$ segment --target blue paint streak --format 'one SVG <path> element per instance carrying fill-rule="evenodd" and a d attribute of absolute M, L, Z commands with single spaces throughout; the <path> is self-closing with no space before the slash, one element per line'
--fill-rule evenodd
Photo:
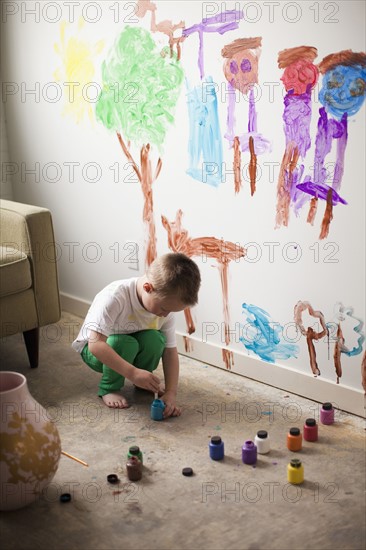
<path fill-rule="evenodd" d="M 190 131 L 188 148 L 189 154 L 189 167 L 186 173 L 197 180 L 217 187 L 222 181 L 223 153 L 221 134 L 218 113 L 218 105 L 215 87 L 212 77 L 207 77 L 204 88 L 201 84 L 187 91 L 187 101 Z"/>
<path fill-rule="evenodd" d="M 285 343 L 282 337 L 283 327 L 271 320 L 269 313 L 262 309 L 254 305 L 243 303 L 242 306 L 244 310 L 248 315 L 246 319 L 247 323 L 241 327 L 246 335 L 241 337 L 240 340 L 247 349 L 254 352 L 263 360 L 272 363 L 279 359 L 285 360 L 291 357 L 297 357 L 300 348 L 296 344 Z"/>
<path fill-rule="evenodd" d="M 325 73 L 322 82 L 322 88 L 319 93 L 319 101 L 326 107 L 327 111 L 337 118 L 341 118 L 343 114 L 354 115 L 359 111 L 365 99 L 366 85 L 366 69 L 359 66 L 350 66 L 340 65 Z"/>

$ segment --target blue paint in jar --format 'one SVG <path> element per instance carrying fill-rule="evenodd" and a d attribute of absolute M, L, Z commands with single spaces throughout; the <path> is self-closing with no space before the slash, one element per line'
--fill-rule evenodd
<path fill-rule="evenodd" d="M 164 401 L 163 401 L 159 399 L 154 399 L 151 406 L 151 419 L 156 421 L 160 421 L 163 420 L 163 413 L 166 405 L 165 405 Z"/>
<path fill-rule="evenodd" d="M 210 458 L 213 460 L 222 460 L 224 457 L 224 443 L 221 438 L 220 436 L 212 436 L 209 445 L 209 450 Z"/>

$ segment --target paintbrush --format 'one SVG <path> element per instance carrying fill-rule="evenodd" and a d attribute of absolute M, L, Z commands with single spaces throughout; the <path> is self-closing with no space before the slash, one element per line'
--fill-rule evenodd
<path fill-rule="evenodd" d="M 88 463 L 87 463 L 76 457 L 64 451 L 61 451 L 61 454 L 83 465 L 87 467 L 89 466 Z"/>

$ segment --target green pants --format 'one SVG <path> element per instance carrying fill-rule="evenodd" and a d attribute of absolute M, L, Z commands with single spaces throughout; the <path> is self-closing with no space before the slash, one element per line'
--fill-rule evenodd
<path fill-rule="evenodd" d="M 152 372 L 156 369 L 165 348 L 166 339 L 162 332 L 150 329 L 130 334 L 118 334 L 112 335 L 107 338 L 107 344 L 111 346 L 116 353 L 126 361 L 138 368 Z M 125 377 L 100 362 L 89 350 L 87 343 L 81 352 L 81 356 L 84 362 L 91 368 L 97 372 L 103 373 L 99 387 L 98 395 L 101 396 L 120 390 L 124 385 Z"/>

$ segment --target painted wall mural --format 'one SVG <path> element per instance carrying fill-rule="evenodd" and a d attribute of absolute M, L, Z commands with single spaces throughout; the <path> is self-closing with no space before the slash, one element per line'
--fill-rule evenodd
<path fill-rule="evenodd" d="M 251 195 L 255 194 L 257 171 L 257 154 L 269 152 L 271 148 L 270 142 L 257 132 L 257 114 L 255 104 L 254 85 L 258 83 L 258 65 L 261 49 L 261 37 L 250 38 L 237 39 L 223 48 L 221 53 L 226 60 L 224 64 L 224 73 L 228 82 L 229 92 L 227 119 L 227 131 L 224 137 L 229 141 L 230 147 L 234 149 L 234 179 L 235 193 L 239 192 L 242 185 L 241 170 L 241 152 L 250 152 L 250 160 L 248 168 L 250 183 Z M 240 135 L 235 135 L 235 120 L 236 90 L 245 95 L 249 95 L 249 106 L 247 132 Z"/>
<path fill-rule="evenodd" d="M 175 221 L 169 222 L 165 216 L 162 216 L 162 223 L 168 234 L 168 244 L 170 249 L 174 252 L 179 252 L 183 253 L 189 257 L 211 258 L 216 260 L 218 264 L 222 292 L 223 308 L 223 313 L 225 328 L 225 343 L 227 347 L 230 343 L 230 319 L 228 289 L 228 271 L 229 263 L 245 256 L 245 250 L 235 243 L 212 237 L 201 237 L 191 238 L 187 230 L 182 227 L 181 221 L 183 213 L 180 209 L 176 215 Z M 195 328 L 190 310 L 190 308 L 186 308 L 185 313 L 188 334 L 195 333 Z M 222 349 L 222 355 L 227 369 L 230 369 L 233 362 L 233 354 L 230 350 Z"/>
<path fill-rule="evenodd" d="M 152 184 L 158 179 L 162 165 L 162 160 L 159 155 L 153 170 L 151 155 L 152 144 L 161 149 L 169 126 L 174 120 L 174 111 L 183 79 L 183 72 L 176 55 L 161 55 L 149 32 L 141 28 L 126 27 L 119 35 L 102 66 L 103 89 L 96 105 L 96 118 L 110 130 L 115 131 L 124 154 L 131 163 L 141 185 L 144 197 L 143 219 L 148 229 L 148 243 L 146 249 L 146 264 L 149 265 L 157 256 Z M 140 163 L 135 159 L 131 152 L 131 142 L 140 148 Z M 126 85 L 130 90 L 130 97 L 126 99 Z"/>
<path fill-rule="evenodd" d="M 315 230 L 317 245 L 331 236 L 333 228 L 339 230 L 335 213 L 336 207 L 346 213 L 355 195 L 349 192 L 352 186 L 363 186 L 364 182 L 350 180 L 347 170 L 347 151 L 355 122 L 362 124 L 360 114 L 366 95 L 366 53 L 346 49 L 333 53 L 324 49 L 325 43 L 312 35 L 311 43 L 291 41 L 285 49 L 276 48 L 273 66 L 263 63 L 263 53 L 273 53 L 273 36 L 252 34 L 243 10 L 234 9 L 192 18 L 188 9 L 184 19 L 164 7 L 165 17 L 161 16 L 162 3 L 140 0 L 134 6 L 135 24 L 122 24 L 115 35 L 91 41 L 83 36 L 85 24 L 81 19 L 76 27 L 61 23 L 59 41 L 55 44 L 57 81 L 88 83 L 100 72 L 100 91 L 94 108 L 75 87 L 75 101 L 65 103 L 63 113 L 78 123 L 93 117 L 112 134 L 137 177 L 143 196 L 142 219 L 146 233 L 145 264 L 149 265 L 158 254 L 170 250 L 184 253 L 200 262 L 207 258 L 213 260 L 219 274 L 221 311 L 215 318 L 224 325 L 221 347 L 223 366 L 230 370 L 234 364 L 234 350 L 255 357 L 268 364 L 309 365 L 308 372 L 316 378 L 322 375 L 325 351 L 339 385 L 350 363 L 361 365 L 360 383 L 366 392 L 365 340 L 363 315 L 358 304 L 343 306 L 342 287 L 338 284 L 330 303 L 334 305 L 332 314 L 328 303 L 310 289 L 332 284 L 329 280 L 318 281 L 303 274 L 301 294 L 310 300 L 298 298 L 300 283 L 289 276 L 296 293 L 278 295 L 264 287 L 254 293 L 245 281 L 251 267 L 245 243 L 238 244 L 249 225 L 263 224 L 262 208 L 269 204 L 275 219 L 270 231 L 275 243 L 285 234 L 294 239 L 293 226 L 305 234 Z M 169 176 L 172 190 L 188 181 L 191 195 L 186 199 L 183 188 L 175 195 L 171 190 L 171 211 L 176 212 L 175 220 L 169 220 L 165 204 L 155 204 L 155 190 L 162 176 L 164 150 L 176 129 L 175 154 L 184 158 L 185 166 Z M 267 187 L 261 203 L 239 204 L 238 195 L 243 187 L 243 161 L 247 161 L 247 179 L 252 197 L 257 192 L 262 155 L 280 167 L 273 181 L 264 183 Z M 257 99 L 256 88 L 269 79 L 270 69 L 275 71 L 282 96 L 278 100 L 280 115 L 266 122 L 272 116 L 270 107 Z M 234 199 L 230 210 L 216 203 L 217 232 L 200 222 L 200 213 L 209 212 L 218 193 Z M 296 342 L 285 339 L 285 319 L 279 321 L 271 313 L 276 299 L 298 330 L 299 338 Z M 197 327 L 191 309 L 184 311 L 186 352 L 192 351 Z M 233 312 L 232 289 L 242 305 L 240 314 L 234 321 L 240 324 L 240 337 L 233 343 Z M 182 223 L 183 214 L 191 207 L 198 223 L 189 224 L 189 232 Z M 230 281 L 233 263 L 240 260 L 241 280 Z M 200 199 L 207 193 L 207 203 L 195 204 L 194 187 Z M 230 223 L 231 211 L 236 213 L 236 226 Z M 223 174 L 227 157 L 232 168 Z M 226 220 L 231 228 L 221 227 L 221 220 Z M 275 286 L 278 273 L 274 273 L 271 283 Z M 186 123 L 185 132 L 181 130 L 182 120 Z M 265 130 L 260 134 L 258 120 Z M 155 224 L 155 213 L 161 224 Z M 194 55 L 185 54 L 187 47 Z"/>

